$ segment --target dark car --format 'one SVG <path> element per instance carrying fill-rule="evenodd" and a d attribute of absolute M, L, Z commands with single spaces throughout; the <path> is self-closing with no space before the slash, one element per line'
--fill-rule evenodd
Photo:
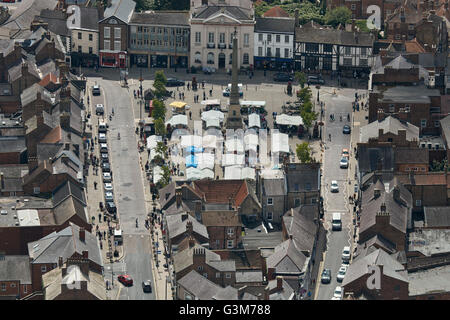
<path fill-rule="evenodd" d="M 321 76 L 308 76 L 307 81 L 308 84 L 319 84 L 323 85 L 325 82 Z"/>
<path fill-rule="evenodd" d="M 151 281 L 149 280 L 145 280 L 147 281 L 143 281 L 142 284 L 143 291 L 146 293 L 150 293 L 152 292 Z"/>
<path fill-rule="evenodd" d="M 166 87 L 171 87 L 184 86 L 185 84 L 185 82 L 181 80 L 174 78 L 167 78 Z"/>
<path fill-rule="evenodd" d="M 290 75 L 286 73 L 276 73 L 273 78 L 274 81 L 283 82 L 293 81 L 293 77 Z"/>
<path fill-rule="evenodd" d="M 119 275 L 118 277 L 118 281 L 122 283 L 122 284 L 126 286 L 130 286 L 133 285 L 133 280 L 130 275 L 125 274 L 123 275 Z"/>
<path fill-rule="evenodd" d="M 94 85 L 92 88 L 92 93 L 94 96 L 97 95 L 101 95 L 101 93 L 99 85 Z"/>
<path fill-rule="evenodd" d="M 102 163 L 109 163 L 109 157 L 108 153 L 101 153 L 101 157 Z"/>
<path fill-rule="evenodd" d="M 117 212 L 117 209 L 115 203 L 112 201 L 107 201 L 106 204 L 106 208 L 108 212 L 112 214 Z"/>
<path fill-rule="evenodd" d="M 351 127 L 348 125 L 344 125 L 343 128 L 343 133 L 346 134 L 350 134 L 351 132 Z"/>
<path fill-rule="evenodd" d="M 103 162 L 102 165 L 102 172 L 109 172 L 111 171 L 110 166 L 111 165 L 107 162 Z"/>
<path fill-rule="evenodd" d="M 323 284 L 327 284 L 331 282 L 331 270 L 329 269 L 324 269 L 321 276 L 321 281 Z"/>

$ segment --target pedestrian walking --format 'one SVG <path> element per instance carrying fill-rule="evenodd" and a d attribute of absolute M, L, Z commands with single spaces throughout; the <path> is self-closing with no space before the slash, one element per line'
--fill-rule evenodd
<path fill-rule="evenodd" d="M 210 89 L 209 92 L 209 94 L 212 98 L 212 91 L 214 90 Z"/>
<path fill-rule="evenodd" d="M 187 85 L 187 89 L 189 92 L 190 88 L 190 85 L 188 81 Z"/>
<path fill-rule="evenodd" d="M 193 112 L 189 111 L 189 117 L 191 121 L 192 119 L 192 113 Z"/>
<path fill-rule="evenodd" d="M 203 93 L 203 100 L 206 100 L 206 94 L 204 90 Z"/>
<path fill-rule="evenodd" d="M 181 92 L 179 92 L 178 94 L 179 96 L 180 101 L 181 99 Z"/>
<path fill-rule="evenodd" d="M 184 102 L 185 97 L 184 92 L 182 92 L 182 99 Z"/>
<path fill-rule="evenodd" d="M 97 190 L 97 183 L 98 182 L 94 181 L 94 189 Z"/>
<path fill-rule="evenodd" d="M 202 82 L 202 89 L 204 89 L 205 83 L 204 79 Z"/>

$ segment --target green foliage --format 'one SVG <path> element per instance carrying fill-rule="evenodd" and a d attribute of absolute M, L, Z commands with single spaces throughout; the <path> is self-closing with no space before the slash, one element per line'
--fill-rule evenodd
<path fill-rule="evenodd" d="M 155 95 L 158 99 L 162 99 L 166 94 L 167 91 L 165 86 L 167 82 L 166 76 L 165 76 L 163 71 L 162 70 L 155 72 L 155 79 L 153 84 Z"/>
<path fill-rule="evenodd" d="M 190 6 L 189 0 L 153 0 L 151 6 L 150 4 L 149 9 L 156 10 L 189 10 Z M 147 1 L 149 0 L 145 0 L 143 1 Z"/>
<path fill-rule="evenodd" d="M 307 77 L 305 73 L 296 71 L 298 72 L 295 72 L 295 78 L 298 82 L 303 90 L 305 84 L 307 81 Z"/>
<path fill-rule="evenodd" d="M 434 160 L 431 166 L 431 171 L 434 172 L 441 172 L 449 169 L 448 161 L 449 160 L 445 159 L 441 161 Z"/>
<path fill-rule="evenodd" d="M 162 142 L 157 142 L 157 145 L 155 149 L 157 153 L 161 155 L 164 159 L 167 159 L 167 151 L 168 149 L 166 145 Z"/>
<path fill-rule="evenodd" d="M 312 94 L 311 89 L 309 87 L 305 87 L 301 89 L 300 89 L 297 94 L 297 97 L 304 103 L 311 100 Z"/>
<path fill-rule="evenodd" d="M 153 101 L 153 105 L 152 116 L 155 120 L 155 125 L 157 119 L 161 119 L 164 123 L 166 111 L 166 109 L 165 105 L 162 101 L 154 99 Z"/>
<path fill-rule="evenodd" d="M 167 132 L 166 129 L 166 127 L 164 121 L 160 118 L 159 118 L 154 121 L 155 125 L 155 131 L 157 135 L 161 136 L 165 136 Z"/>
<path fill-rule="evenodd" d="M 134 0 L 136 4 L 135 11 L 138 12 L 149 10 L 152 8 L 152 1 L 150 0 Z"/>
<path fill-rule="evenodd" d="M 301 25 L 306 23 L 310 21 L 313 21 L 319 24 L 324 24 L 324 17 L 319 6 L 308 1 L 305 1 L 298 5 L 299 11 L 299 22 Z M 294 11 L 295 13 L 295 9 L 294 7 Z"/>
<path fill-rule="evenodd" d="M 264 13 L 270 9 L 275 6 L 280 6 L 284 10 L 293 18 L 295 14 L 295 9 L 299 9 L 299 20 L 301 25 L 311 20 L 320 24 L 324 24 L 324 17 L 319 6 L 308 1 L 302 2 L 299 0 L 294 0 L 292 1 L 285 1 L 281 5 L 279 1 L 272 1 L 274 2 L 266 1 L 255 5 L 255 15 L 261 17 Z"/>
<path fill-rule="evenodd" d="M 165 86 L 167 82 L 167 79 L 164 73 L 164 71 L 160 70 L 155 72 L 155 78 L 154 83 L 161 83 Z"/>
<path fill-rule="evenodd" d="M 355 23 L 357 27 L 358 27 L 361 32 L 370 32 L 370 30 L 367 26 L 367 21 L 365 20 L 356 20 Z"/>
<path fill-rule="evenodd" d="M 312 111 L 310 112 L 304 111 L 306 110 L 301 110 L 301 116 L 305 127 L 308 129 L 312 126 L 313 122 L 317 120 L 318 114 L 318 113 Z"/>
<path fill-rule="evenodd" d="M 164 165 L 160 168 L 162 168 L 163 172 L 161 180 L 158 183 L 160 188 L 167 186 L 170 182 L 171 171 L 170 170 L 168 166 Z"/>
<path fill-rule="evenodd" d="M 309 146 L 308 142 L 303 142 L 305 143 L 297 144 L 296 149 L 296 153 L 298 158 L 301 162 L 302 163 L 311 163 L 313 159 L 312 158 L 311 154 L 311 150 Z"/>
<path fill-rule="evenodd" d="M 338 7 L 334 9 L 333 9 L 325 14 L 325 21 L 327 25 L 331 25 L 336 28 L 339 24 L 346 25 L 344 24 L 350 22 L 352 14 L 352 12 L 346 7 Z"/>

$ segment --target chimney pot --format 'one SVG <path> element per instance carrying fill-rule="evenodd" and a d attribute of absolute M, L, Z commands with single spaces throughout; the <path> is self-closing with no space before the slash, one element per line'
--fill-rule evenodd
<path fill-rule="evenodd" d="M 79 237 L 80 241 L 84 242 L 85 240 L 85 229 L 82 227 L 80 227 L 79 233 Z"/>
<path fill-rule="evenodd" d="M 63 258 L 61 255 L 58 259 L 58 265 L 60 269 L 63 265 Z"/>
<path fill-rule="evenodd" d="M 282 282 L 283 278 L 281 276 L 277 276 L 276 278 L 277 284 L 277 289 L 278 291 L 282 290 Z"/>

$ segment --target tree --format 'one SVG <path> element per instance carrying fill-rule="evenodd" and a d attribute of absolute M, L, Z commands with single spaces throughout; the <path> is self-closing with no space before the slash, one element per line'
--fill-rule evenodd
<path fill-rule="evenodd" d="M 155 73 L 155 78 L 154 83 L 160 82 L 161 83 L 165 86 L 167 83 L 167 79 L 163 71 L 161 70 L 160 70 Z"/>
<path fill-rule="evenodd" d="M 319 24 L 324 24 L 324 17 L 319 6 L 308 1 L 305 1 L 295 7 L 299 9 L 299 22 L 301 25 L 306 23 L 310 21 L 313 21 Z M 288 12 L 291 10 L 287 10 Z"/>
<path fill-rule="evenodd" d="M 151 4 L 150 9 L 155 10 L 189 10 L 190 8 L 189 4 L 189 0 L 156 0 L 152 1 L 152 6 Z"/>
<path fill-rule="evenodd" d="M 319 113 L 312 112 L 308 112 L 303 110 L 301 111 L 301 115 L 303 122 L 304 126 L 308 129 L 310 128 L 315 120 L 317 120 L 318 114 Z"/>
<path fill-rule="evenodd" d="M 298 158 L 301 162 L 302 163 L 311 163 L 313 160 L 311 154 L 311 150 L 308 143 L 307 142 L 303 142 L 305 143 L 297 144 L 296 149 L 296 153 Z"/>
<path fill-rule="evenodd" d="M 162 142 L 157 142 L 157 145 L 155 149 L 158 154 L 160 154 L 165 160 L 167 157 L 167 149 L 168 149 L 166 145 Z"/>
<path fill-rule="evenodd" d="M 139 12 L 149 10 L 152 8 L 152 5 L 150 0 L 134 0 L 136 3 L 135 11 Z"/>
<path fill-rule="evenodd" d="M 329 11 L 325 14 L 325 20 L 326 24 L 331 25 L 334 27 L 336 27 L 340 24 L 344 25 L 350 21 L 352 14 L 352 12 L 346 7 L 336 7 L 336 8 Z"/>
<path fill-rule="evenodd" d="M 158 99 L 162 99 L 166 94 L 167 91 L 165 86 L 167 82 L 167 80 L 165 76 L 163 71 L 160 70 L 155 73 L 155 79 L 153 85 L 153 86 L 155 89 L 155 95 Z"/>
<path fill-rule="evenodd" d="M 162 168 L 163 172 L 161 180 L 160 179 L 158 183 L 160 188 L 164 187 L 170 183 L 171 172 L 168 166 L 164 165 L 160 168 Z"/>
<path fill-rule="evenodd" d="M 164 123 L 166 111 L 166 108 L 164 102 L 156 99 L 153 100 L 153 105 L 152 116 L 155 120 L 158 119 L 162 119 Z"/>
<path fill-rule="evenodd" d="M 307 81 L 307 77 L 305 73 L 296 71 L 298 72 L 295 72 L 295 78 L 298 82 L 303 90 L 305 84 Z"/>
<path fill-rule="evenodd" d="M 312 94 L 311 89 L 309 87 L 305 87 L 305 88 L 300 89 L 297 94 L 297 96 L 303 103 L 307 102 L 311 100 Z"/>
<path fill-rule="evenodd" d="M 433 160 L 433 162 L 431 166 L 431 171 L 434 172 L 440 172 L 444 171 L 449 168 L 448 161 L 449 160 L 445 159 L 441 161 Z"/>
<path fill-rule="evenodd" d="M 155 131 L 157 135 L 161 136 L 165 136 L 167 132 L 166 133 L 166 128 L 164 122 L 161 118 L 159 118 L 154 121 L 155 125 Z"/>

